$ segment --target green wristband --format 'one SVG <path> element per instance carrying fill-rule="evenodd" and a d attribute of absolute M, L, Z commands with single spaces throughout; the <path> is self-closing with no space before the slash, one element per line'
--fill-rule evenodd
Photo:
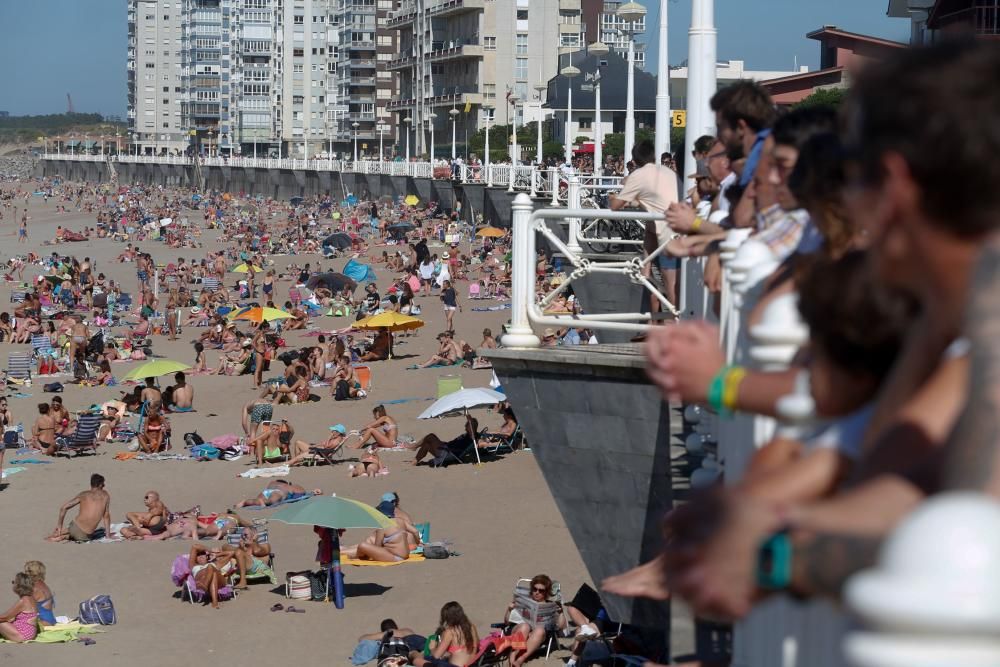
<path fill-rule="evenodd" d="M 723 404 L 723 397 L 725 385 L 725 379 L 730 369 L 730 366 L 723 366 L 713 378 L 710 383 L 707 394 L 707 401 L 709 406 L 716 412 L 720 414 L 728 413 Z"/>
<path fill-rule="evenodd" d="M 774 534 L 762 543 L 758 551 L 756 577 L 758 586 L 764 590 L 777 591 L 787 589 L 791 582 L 792 574 L 792 561 L 793 549 L 787 531 L 782 531 Z"/>

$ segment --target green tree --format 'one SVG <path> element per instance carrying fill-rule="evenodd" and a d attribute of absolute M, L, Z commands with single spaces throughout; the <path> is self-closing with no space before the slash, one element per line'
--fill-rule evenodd
<path fill-rule="evenodd" d="M 624 152 L 625 138 L 623 133 L 613 133 L 611 134 L 606 134 L 604 138 L 604 155 L 618 157 L 622 156 Z"/>
<path fill-rule="evenodd" d="M 836 109 L 840 107 L 846 96 L 846 89 L 840 88 L 827 88 L 816 90 L 810 95 L 794 106 L 794 108 L 826 107 Z"/>
<path fill-rule="evenodd" d="M 671 127 L 670 138 L 671 151 L 676 155 L 684 152 L 686 133 L 685 128 L 681 127 Z"/>
<path fill-rule="evenodd" d="M 544 158 L 556 158 L 561 160 L 564 156 L 565 147 L 561 142 L 549 140 L 543 143 L 543 154 Z"/>

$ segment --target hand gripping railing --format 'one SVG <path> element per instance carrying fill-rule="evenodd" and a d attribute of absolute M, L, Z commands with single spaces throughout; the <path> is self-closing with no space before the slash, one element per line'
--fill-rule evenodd
<path fill-rule="evenodd" d="M 652 317 L 650 313 L 628 313 L 552 315 L 544 313 L 544 308 L 575 281 L 593 273 L 613 273 L 623 275 L 635 284 L 642 285 L 672 314 L 679 314 L 674 306 L 645 275 L 652 262 L 665 250 L 665 243 L 648 256 L 606 261 L 598 255 L 590 256 L 567 245 L 546 225 L 545 220 L 569 218 L 572 230 L 573 221 L 599 217 L 604 219 L 654 221 L 664 219 L 658 214 L 586 209 L 551 209 L 532 211 L 531 198 L 522 192 L 516 197 L 512 206 L 513 217 L 512 320 L 508 335 L 504 337 L 504 345 L 520 347 L 537 347 L 540 343 L 530 325 L 543 326 L 583 325 L 597 329 L 643 332 L 647 330 Z M 541 234 L 573 267 L 567 279 L 536 303 L 535 282 L 536 234 Z"/>

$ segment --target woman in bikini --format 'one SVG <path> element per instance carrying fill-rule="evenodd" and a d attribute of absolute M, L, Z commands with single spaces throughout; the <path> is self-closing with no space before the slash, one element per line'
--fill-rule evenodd
<path fill-rule="evenodd" d="M 293 383 L 282 385 L 269 385 L 265 390 L 261 397 L 265 398 L 269 396 L 273 396 L 273 405 L 278 405 L 284 403 L 289 403 L 294 404 L 307 402 L 310 395 L 308 380 L 308 372 L 304 366 L 296 368 Z"/>
<path fill-rule="evenodd" d="M 271 481 L 255 498 L 243 500 L 237 504 L 235 508 L 250 507 L 267 507 L 308 495 L 322 495 L 321 489 L 315 489 L 310 492 L 301 486 L 281 479 Z"/>
<path fill-rule="evenodd" d="M 234 552 L 222 551 L 212 551 L 200 544 L 196 543 L 192 546 L 189 556 L 189 566 L 198 589 L 209 594 L 211 602 L 213 608 L 219 609 L 219 590 L 227 585 L 228 576 L 234 571 L 238 570 L 240 575 L 241 588 L 247 588 L 245 579 L 246 571 L 245 552 L 238 550 Z"/>
<path fill-rule="evenodd" d="M 409 541 L 406 536 L 406 530 L 398 527 L 394 530 L 377 529 L 362 543 L 344 548 L 340 551 L 345 557 L 360 560 L 369 560 L 383 562 L 401 562 L 408 558 L 410 550 Z"/>
<path fill-rule="evenodd" d="M 150 408 L 150 411 L 146 418 L 143 432 L 138 437 L 139 442 L 143 450 L 147 453 L 154 453 L 159 452 L 163 444 L 165 425 L 163 419 L 156 408 Z"/>
<path fill-rule="evenodd" d="M 28 561 L 24 567 L 24 573 L 30 577 L 33 584 L 33 597 L 36 603 L 38 612 L 38 624 L 43 627 L 56 624 L 54 612 L 54 596 L 51 590 L 45 582 L 46 569 L 44 564 L 39 561 Z"/>
<path fill-rule="evenodd" d="M 33 444 L 42 449 L 45 454 L 52 456 L 56 450 L 55 435 L 55 421 L 50 412 L 50 407 L 48 403 L 38 403 L 39 416 L 36 420 L 32 428 Z"/>
<path fill-rule="evenodd" d="M 458 602 L 453 601 L 444 605 L 441 610 L 439 627 L 436 633 L 438 639 L 431 639 L 429 643 L 431 654 L 429 658 L 425 658 L 422 652 L 415 651 L 410 654 L 410 663 L 416 667 L 449 667 L 449 665 L 462 666 L 469 664 L 475 656 L 478 648 L 479 640 L 477 632 Z"/>
<path fill-rule="evenodd" d="M 360 440 L 357 445 L 350 448 L 359 449 L 371 439 L 376 446 L 384 448 L 394 448 L 398 435 L 398 426 L 396 421 L 388 415 L 383 405 L 378 405 L 373 410 L 374 421 L 364 426 L 359 434 Z"/>

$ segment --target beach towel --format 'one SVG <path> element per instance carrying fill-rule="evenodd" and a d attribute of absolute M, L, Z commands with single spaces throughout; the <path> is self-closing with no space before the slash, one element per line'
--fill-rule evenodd
<path fill-rule="evenodd" d="M 2 475 L 2 479 L 6 479 L 10 476 L 25 470 L 25 467 L 13 467 L 11 468 L 7 468 L 3 470 Z"/>
<path fill-rule="evenodd" d="M 395 399 L 387 401 L 381 401 L 381 405 L 392 405 L 403 404 L 408 402 L 419 401 L 427 401 L 436 400 L 432 397 L 424 398 L 418 398 L 414 397 L 412 398 L 405 398 Z"/>
<path fill-rule="evenodd" d="M 484 307 L 474 307 L 470 308 L 471 311 L 478 312 L 492 312 L 506 310 L 511 308 L 511 303 L 500 304 L 500 305 Z"/>
<path fill-rule="evenodd" d="M 32 464 L 49 464 L 54 463 L 51 461 L 30 458 L 26 459 L 15 459 L 10 462 L 15 465 Z"/>
<path fill-rule="evenodd" d="M 282 465 L 280 466 L 261 468 L 253 468 L 244 472 L 239 474 L 240 477 L 251 479 L 255 478 L 259 478 L 283 476 L 290 474 L 290 469 L 288 465 Z"/>
<path fill-rule="evenodd" d="M 368 566 L 372 566 L 383 567 L 400 565 L 405 563 L 414 562 L 421 562 L 425 560 L 424 556 L 417 554 L 411 553 L 407 560 L 390 562 L 378 561 L 364 560 L 345 558 L 341 558 L 341 565 Z"/>
<path fill-rule="evenodd" d="M 52 625 L 41 630 L 36 637 L 36 638 L 27 643 L 64 643 L 77 640 L 81 634 L 92 634 L 104 631 L 95 625 L 83 625 L 76 621 L 72 622 Z M 10 643 L 1 638 L 0 638 L 0 643 Z"/>
<path fill-rule="evenodd" d="M 251 505 L 245 506 L 241 509 L 250 510 L 259 510 L 278 507 L 285 504 L 293 503 L 310 498 L 314 497 L 313 494 L 307 492 L 303 495 L 290 497 L 276 503 L 267 506 Z"/>

